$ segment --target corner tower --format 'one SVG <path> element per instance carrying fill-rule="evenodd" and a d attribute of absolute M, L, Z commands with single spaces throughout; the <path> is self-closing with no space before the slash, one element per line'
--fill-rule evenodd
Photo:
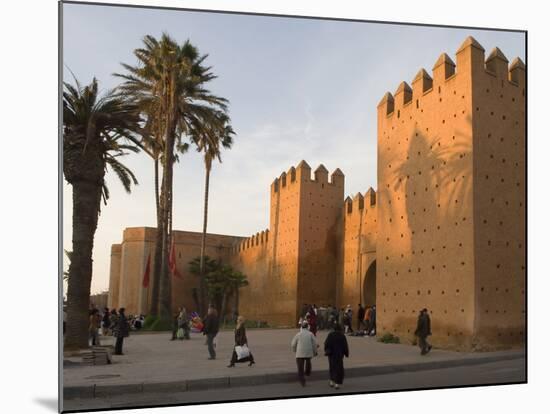
<path fill-rule="evenodd" d="M 338 168 L 329 176 L 328 170 L 322 165 L 316 168 L 312 176 L 311 167 L 303 160 L 295 167 L 284 173 L 274 181 L 271 187 L 271 209 L 270 216 L 271 244 L 270 273 L 272 278 L 279 281 L 279 299 L 275 302 L 281 314 L 286 314 L 285 319 L 294 324 L 303 303 L 336 303 L 335 283 L 338 273 L 338 257 L 341 240 L 341 210 L 344 194 L 344 175 Z"/>
<path fill-rule="evenodd" d="M 434 65 L 431 76 L 421 69 L 412 82 L 412 88 L 403 81 L 394 94 L 386 93 L 378 107 L 378 221 L 377 268 L 379 276 L 377 287 L 378 331 L 396 333 L 405 340 L 413 340 L 418 311 L 425 307 L 431 311 L 433 340 L 436 345 L 462 349 L 485 348 L 523 342 L 524 322 L 525 248 L 525 178 L 524 174 L 525 142 L 525 67 L 518 59 L 510 66 L 501 51 L 496 48 L 485 61 L 483 46 L 469 36 L 456 53 L 456 65 L 448 55 L 442 54 Z"/>

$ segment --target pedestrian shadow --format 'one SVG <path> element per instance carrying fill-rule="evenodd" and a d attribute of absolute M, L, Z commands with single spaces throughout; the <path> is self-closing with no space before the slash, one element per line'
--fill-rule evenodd
<path fill-rule="evenodd" d="M 49 410 L 57 413 L 59 410 L 58 398 L 44 398 L 40 397 L 34 399 L 34 402 L 48 409 Z"/>

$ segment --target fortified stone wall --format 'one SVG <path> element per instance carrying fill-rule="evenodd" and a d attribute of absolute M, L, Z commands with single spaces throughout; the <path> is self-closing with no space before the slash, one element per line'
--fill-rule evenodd
<path fill-rule="evenodd" d="M 472 79 L 475 87 L 473 92 L 474 168 L 475 260 L 476 290 L 475 341 L 479 348 L 496 344 L 502 346 L 525 342 L 525 286 L 526 276 L 525 221 L 526 217 L 525 154 L 526 145 L 525 138 L 525 66 L 521 60 L 516 58 L 509 67 L 507 57 L 497 48 L 493 49 L 484 63 L 484 50 L 477 42 L 472 44 L 471 55 Z"/>
<path fill-rule="evenodd" d="M 303 161 L 274 180 L 271 186 L 270 201 L 270 230 L 265 232 L 265 245 L 261 241 L 261 235 L 255 235 L 256 241 L 260 236 L 260 243 L 252 241 L 252 248 L 246 243 L 238 248 L 232 261 L 235 267 L 247 275 L 250 285 L 241 290 L 241 310 L 248 318 L 264 320 L 275 326 L 294 326 L 302 303 L 334 303 L 336 299 L 335 290 L 335 281 L 339 273 L 338 262 L 341 243 L 341 209 L 344 185 L 344 174 L 338 169 L 333 172 L 329 182 L 327 169 L 322 165 L 317 168 L 312 179 L 310 166 Z"/>
<path fill-rule="evenodd" d="M 111 254 L 111 278 L 110 291 L 112 296 L 111 303 L 113 307 L 125 307 L 128 314 L 147 314 L 151 300 L 154 263 L 154 247 L 156 232 L 155 228 L 140 227 L 140 228 L 125 228 L 121 250 L 121 256 Z M 194 288 L 198 288 L 199 282 L 198 278 L 189 272 L 189 262 L 200 255 L 200 248 L 202 233 L 182 231 L 174 231 L 175 245 L 176 267 L 180 277 L 172 277 L 172 309 L 183 306 L 190 310 L 196 310 L 197 308 L 192 292 Z M 207 234 L 206 245 L 206 255 L 214 259 L 229 262 L 232 246 L 239 241 L 240 237 L 213 234 Z M 150 283 L 148 289 L 142 286 L 149 253 L 151 257 L 150 272 Z M 116 272 L 117 265 L 120 269 L 118 286 Z M 117 289 L 119 293 L 116 305 L 114 300 Z M 113 244 L 112 251 L 116 252 L 117 248 Z"/>
<path fill-rule="evenodd" d="M 199 278 L 189 271 L 189 262 L 200 256 L 200 249 L 202 237 L 202 233 L 196 232 L 174 231 L 175 241 L 176 267 L 180 277 L 172 277 L 172 298 L 173 310 L 181 306 L 189 310 L 197 310 L 197 305 L 193 297 L 193 289 L 199 289 Z M 205 254 L 210 258 L 227 263 L 231 254 L 232 246 L 242 238 L 239 237 L 207 233 Z"/>
<path fill-rule="evenodd" d="M 344 197 L 344 175 L 338 168 L 332 173 L 329 182 L 327 169 L 321 164 L 314 172 L 313 180 L 307 165 L 304 161 L 296 169 L 301 171 L 297 178 L 297 186 L 300 193 L 299 218 L 299 231 L 294 235 L 298 240 L 298 283 L 296 317 L 298 317 L 303 303 L 319 305 L 335 303 L 336 299 L 335 283 L 340 272 L 338 265 L 339 252 L 342 241 L 342 201 Z"/>
<path fill-rule="evenodd" d="M 103 309 L 108 306 L 108 301 L 109 293 L 107 292 L 102 292 L 96 294 L 90 295 L 90 305 L 92 305 L 96 308 L 103 312 Z"/>
<path fill-rule="evenodd" d="M 483 150 L 479 151 L 480 141 L 477 102 L 479 93 L 492 86 L 487 77 L 474 76 L 479 60 L 480 45 L 470 36 L 456 53 L 456 65 L 447 54 L 442 54 L 433 67 L 433 79 L 423 68 L 414 78 L 411 88 L 403 81 L 393 96 L 387 92 L 378 107 L 378 232 L 377 260 L 378 279 L 377 294 L 379 331 L 392 332 L 406 340 L 412 340 L 418 311 L 424 307 L 431 309 L 433 341 L 436 345 L 469 348 L 477 346 L 480 304 L 494 303 L 496 296 L 485 291 L 482 301 L 477 288 L 480 280 L 490 279 L 496 281 L 495 271 L 489 276 L 479 274 L 481 263 L 493 260 L 494 253 L 481 249 L 481 239 L 488 243 L 478 222 L 484 216 L 492 216 L 491 209 L 481 202 L 483 191 L 492 191 L 481 179 Z M 486 130 L 502 131 L 501 119 L 483 117 Z M 521 237 L 521 224 L 516 227 L 500 231 L 502 237 Z M 518 113 L 523 106 L 517 98 L 514 103 L 509 95 L 510 112 Z M 509 186 L 502 193 L 519 191 Z M 514 196 L 518 207 L 521 196 Z"/>
<path fill-rule="evenodd" d="M 340 265 L 341 271 L 341 279 L 338 285 L 338 296 L 337 307 L 344 307 L 349 304 L 354 309 L 358 303 L 370 305 L 376 304 L 376 271 L 373 272 L 371 266 L 376 266 L 377 218 L 376 193 L 371 187 L 364 195 L 358 193 L 352 198 L 348 196 L 345 200 L 343 210 L 343 240 Z"/>
<path fill-rule="evenodd" d="M 273 307 L 273 298 L 269 293 L 274 289 L 268 275 L 269 249 L 269 230 L 265 230 L 249 238 L 244 239 L 239 242 L 233 247 L 231 257 L 229 261 L 233 268 L 240 270 L 248 277 L 249 285 L 240 289 L 239 296 L 239 313 L 248 319 L 257 320 L 271 321 L 275 316 L 272 311 Z M 234 310 L 233 301 L 229 307 Z"/>
<path fill-rule="evenodd" d="M 122 245 L 120 244 L 113 244 L 111 248 L 110 276 L 109 283 L 109 287 L 107 305 L 110 309 L 113 308 L 119 309 L 119 298 L 120 276 L 121 255 Z"/>
<path fill-rule="evenodd" d="M 147 305 L 148 289 L 144 289 L 142 285 L 144 272 L 149 254 L 151 254 L 151 262 L 153 262 L 154 250 L 155 230 L 151 228 L 141 227 L 137 228 L 125 228 L 123 235 L 123 240 L 121 244 L 121 248 L 118 304 L 119 307 L 124 307 L 127 314 L 133 314 L 146 313 Z M 114 267 L 112 263 L 111 268 Z"/>

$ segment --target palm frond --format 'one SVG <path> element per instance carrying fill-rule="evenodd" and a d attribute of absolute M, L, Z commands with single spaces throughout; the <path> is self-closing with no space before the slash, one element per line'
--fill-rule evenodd
<path fill-rule="evenodd" d="M 109 157 L 105 160 L 109 166 L 115 173 L 118 177 L 127 193 L 131 193 L 131 184 L 138 185 L 138 181 L 137 179 L 131 170 L 113 157 Z"/>

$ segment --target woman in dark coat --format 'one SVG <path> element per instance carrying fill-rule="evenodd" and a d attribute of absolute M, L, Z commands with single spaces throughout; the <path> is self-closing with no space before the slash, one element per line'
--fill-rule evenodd
<path fill-rule="evenodd" d="M 125 308 L 120 308 L 113 334 L 116 338 L 115 355 L 123 355 L 122 351 L 123 343 L 124 338 L 129 336 L 129 325 L 128 320 L 125 315 Z"/>
<path fill-rule="evenodd" d="M 433 348 L 427 341 L 427 336 L 431 335 L 431 325 L 430 318 L 426 307 L 420 311 L 417 323 L 417 327 L 414 334 L 418 337 L 418 344 L 421 350 L 421 355 L 425 355 Z"/>
<path fill-rule="evenodd" d="M 329 385 L 337 389 L 343 384 L 344 374 L 344 369 L 343 360 L 344 356 L 349 358 L 349 350 L 347 340 L 344 334 L 343 335 L 341 325 L 336 324 L 333 331 L 329 333 L 325 341 L 324 348 L 329 361 L 329 366 L 330 378 Z"/>
<path fill-rule="evenodd" d="M 245 330 L 244 322 L 245 320 L 243 316 L 239 316 L 237 319 L 237 324 L 235 330 L 235 344 L 232 355 L 230 363 L 227 367 L 234 367 L 236 362 L 244 362 L 249 361 L 249 367 L 256 363 L 255 362 L 252 354 L 250 352 L 249 357 L 239 360 L 235 349 L 236 346 L 242 346 L 247 345 L 246 328 Z"/>

